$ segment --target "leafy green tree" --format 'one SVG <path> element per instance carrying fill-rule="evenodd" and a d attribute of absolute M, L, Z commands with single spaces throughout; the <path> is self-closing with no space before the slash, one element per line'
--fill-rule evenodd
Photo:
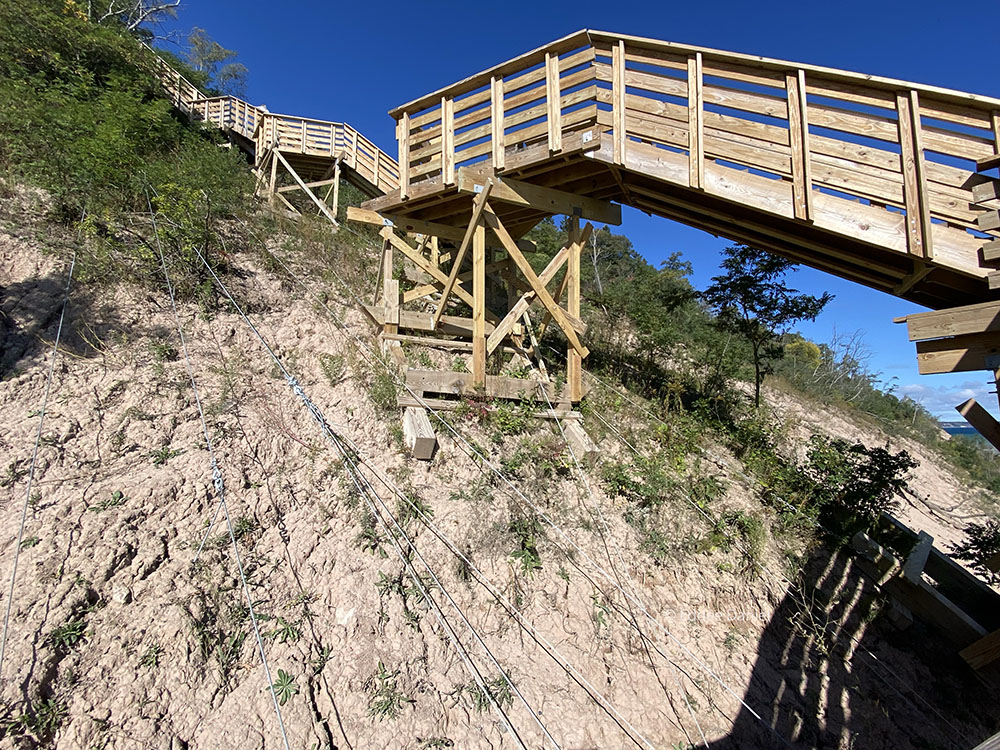
<path fill-rule="evenodd" d="M 246 97 L 246 79 L 248 71 L 246 67 L 235 60 L 238 55 L 236 51 L 225 48 L 207 35 L 204 29 L 194 27 L 188 37 L 187 60 L 194 69 L 206 75 L 212 87 L 223 93 L 241 97 Z"/>
<path fill-rule="evenodd" d="M 745 338 L 750 345 L 753 360 L 755 383 L 755 405 L 759 407 L 761 386 L 764 376 L 773 370 L 773 362 L 782 356 L 781 337 L 795 323 L 802 320 L 814 320 L 832 298 L 832 294 L 826 293 L 819 297 L 801 294 L 785 285 L 784 275 L 795 266 L 792 262 L 780 257 L 739 243 L 726 249 L 721 266 L 727 274 L 714 277 L 710 286 L 702 293 L 702 297 L 717 315 L 716 324 L 722 329 Z"/>

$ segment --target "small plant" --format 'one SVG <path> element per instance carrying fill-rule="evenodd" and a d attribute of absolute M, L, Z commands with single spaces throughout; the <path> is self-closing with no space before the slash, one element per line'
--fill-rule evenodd
<path fill-rule="evenodd" d="M 88 511 L 97 513 L 105 511 L 125 504 L 130 499 L 120 490 L 116 490 L 111 496 L 93 505 L 88 507 Z"/>
<path fill-rule="evenodd" d="M 0 718 L 0 736 L 7 735 L 14 738 L 25 738 L 29 736 L 43 743 L 48 743 L 55 734 L 65 717 L 67 712 L 66 706 L 57 700 L 49 698 L 33 706 L 29 705 L 25 712 L 17 716 L 9 718 Z"/>
<path fill-rule="evenodd" d="M 54 648 L 56 651 L 64 653 L 69 651 L 77 645 L 86 635 L 86 624 L 82 617 L 71 620 L 50 632 L 46 639 L 46 643 Z"/>
<path fill-rule="evenodd" d="M 174 361 L 178 359 L 179 354 L 178 350 L 166 342 L 160 341 L 151 341 L 149 344 L 149 350 L 153 357 L 157 362 Z"/>
<path fill-rule="evenodd" d="M 510 532 L 514 534 L 518 542 L 518 548 L 510 555 L 521 563 L 523 573 L 532 576 L 536 570 L 540 570 L 542 566 L 535 538 L 542 533 L 542 526 L 534 516 L 526 516 L 512 519 L 508 527 Z"/>
<path fill-rule="evenodd" d="M 369 716 L 380 720 L 395 719 L 400 713 L 405 704 L 415 702 L 400 691 L 398 684 L 399 670 L 389 672 L 383 663 L 379 660 L 377 670 L 366 682 L 364 688 L 369 695 L 368 710 Z"/>
<path fill-rule="evenodd" d="M 967 539 L 951 546 L 951 555 L 957 559 L 969 562 L 974 570 L 985 577 L 992 585 L 1000 584 L 1000 574 L 989 569 L 986 564 L 988 560 L 1000 553 L 1000 522 L 993 520 L 988 520 L 984 523 L 969 523 L 963 530 Z"/>
<path fill-rule="evenodd" d="M 383 414 L 389 413 L 397 408 L 397 391 L 395 383 L 387 370 L 380 368 L 371 375 L 368 390 L 369 396 L 377 411 Z"/>
<path fill-rule="evenodd" d="M 320 368 L 331 386 L 335 386 L 343 380 L 345 373 L 345 361 L 343 355 L 329 354 L 320 354 L 319 357 Z"/>
<path fill-rule="evenodd" d="M 295 642 L 299 640 L 302 635 L 297 623 L 290 622 L 279 616 L 276 628 L 264 634 L 264 637 L 271 639 L 277 639 L 282 643 Z"/>
<path fill-rule="evenodd" d="M 450 739 L 445 737 L 423 738 L 417 737 L 416 740 L 418 743 L 418 750 L 437 750 L 441 748 L 451 748 L 455 746 L 455 742 Z"/>
<path fill-rule="evenodd" d="M 37 536 L 32 536 L 22 540 L 20 547 L 22 550 L 31 548 L 37 545 L 40 541 Z"/>
<path fill-rule="evenodd" d="M 165 464 L 170 459 L 185 452 L 182 450 L 173 450 L 166 446 L 150 452 L 148 456 L 152 461 L 154 465 L 160 466 Z"/>
<path fill-rule="evenodd" d="M 509 708 L 513 701 L 513 695 L 511 684 L 505 676 L 501 675 L 485 683 L 486 693 L 475 681 L 463 686 L 463 690 L 468 693 L 477 712 L 482 713 L 489 709 L 492 704 L 491 699 L 503 709 Z"/>
<path fill-rule="evenodd" d="M 155 644 L 147 648 L 140 658 L 140 665 L 146 668 L 151 669 L 158 667 L 160 658 L 163 651 L 162 646 Z"/>
<path fill-rule="evenodd" d="M 292 675 L 279 668 L 277 678 L 274 682 L 273 689 L 280 705 L 285 705 L 290 698 L 299 693 L 299 688 Z"/>

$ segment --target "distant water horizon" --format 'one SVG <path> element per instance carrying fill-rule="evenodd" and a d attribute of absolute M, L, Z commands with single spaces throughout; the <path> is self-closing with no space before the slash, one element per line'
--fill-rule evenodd
<path fill-rule="evenodd" d="M 941 428 L 947 433 L 951 435 L 979 435 L 976 429 L 966 422 L 949 422 L 941 421 L 940 424 Z"/>

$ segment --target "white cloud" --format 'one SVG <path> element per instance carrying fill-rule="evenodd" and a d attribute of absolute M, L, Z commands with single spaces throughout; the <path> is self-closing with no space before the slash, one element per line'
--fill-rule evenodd
<path fill-rule="evenodd" d="M 934 386 L 923 383 L 913 383 L 900 385 L 896 392 L 901 396 L 906 396 L 922 405 L 935 416 L 946 421 L 961 421 L 961 417 L 954 408 L 970 398 L 975 398 L 982 406 L 995 415 L 997 411 L 997 400 L 989 385 L 981 381 L 970 381 L 958 383 L 950 383 L 946 385 Z"/>

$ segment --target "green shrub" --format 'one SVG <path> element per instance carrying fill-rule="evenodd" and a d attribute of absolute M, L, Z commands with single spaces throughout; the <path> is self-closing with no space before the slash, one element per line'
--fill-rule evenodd
<path fill-rule="evenodd" d="M 952 545 L 952 556 L 957 559 L 969 562 L 973 569 L 995 585 L 1000 583 L 1000 574 L 988 568 L 986 564 L 991 558 L 1000 553 L 1000 521 L 990 519 L 982 523 L 973 522 L 965 526 L 964 531 L 966 539 L 961 542 Z"/>

